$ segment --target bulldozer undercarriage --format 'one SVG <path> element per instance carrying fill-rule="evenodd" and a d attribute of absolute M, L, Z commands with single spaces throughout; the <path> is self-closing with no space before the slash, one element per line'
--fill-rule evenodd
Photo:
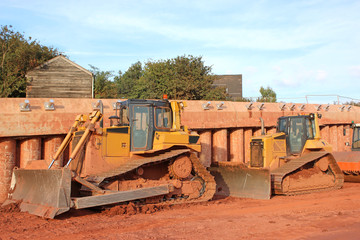
<path fill-rule="evenodd" d="M 336 189 L 341 188 L 344 181 L 344 177 L 333 156 L 327 152 L 311 152 L 297 158 L 294 158 L 278 168 L 272 171 L 264 168 L 251 168 L 239 163 L 219 163 L 210 168 L 211 173 L 215 176 L 217 185 L 216 194 L 222 196 L 229 196 L 262 199 L 270 199 L 272 194 L 287 195 L 293 195 L 302 194 L 325 190 Z"/>
<path fill-rule="evenodd" d="M 153 187 L 163 185 L 167 185 L 171 186 L 170 192 L 164 195 L 141 200 L 146 203 L 162 203 L 167 204 L 204 201 L 210 200 L 213 196 L 215 191 L 215 183 L 214 179 L 203 166 L 196 156 L 188 150 L 175 150 L 159 155 L 152 159 L 151 163 L 145 163 L 135 169 L 124 171 L 130 166 L 124 166 L 115 170 L 116 171 L 125 173 L 118 175 L 106 179 L 99 184 L 99 188 L 115 191 L 129 191 L 137 189 Z M 142 162 L 147 162 L 150 160 L 145 158 Z"/>
<path fill-rule="evenodd" d="M 292 160 L 281 167 L 278 168 L 271 172 L 272 183 L 273 187 L 273 193 L 287 195 L 292 195 L 308 193 L 318 191 L 341 188 L 344 180 L 343 175 L 334 158 L 329 152 L 310 152 L 296 159 Z"/>

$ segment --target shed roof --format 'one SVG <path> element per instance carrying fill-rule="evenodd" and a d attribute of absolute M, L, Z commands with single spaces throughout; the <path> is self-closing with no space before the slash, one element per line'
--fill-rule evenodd
<path fill-rule="evenodd" d="M 64 60 L 70 64 L 74 66 L 84 72 L 92 76 L 93 74 L 88 70 L 84 68 L 62 55 L 59 55 L 55 57 L 36 67 L 28 71 L 26 75 L 27 75 L 32 72 L 36 70 L 38 70 L 51 63 L 60 59 Z"/>

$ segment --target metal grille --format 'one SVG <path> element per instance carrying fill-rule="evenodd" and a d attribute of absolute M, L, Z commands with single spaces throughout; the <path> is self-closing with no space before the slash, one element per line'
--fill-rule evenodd
<path fill-rule="evenodd" d="M 263 167 L 263 142 L 261 141 L 255 141 L 257 142 L 252 142 L 250 143 L 251 147 L 251 153 L 250 166 L 253 167 Z"/>
<path fill-rule="evenodd" d="M 85 131 L 78 131 L 80 132 L 75 132 L 72 142 L 72 150 L 75 149 L 76 146 L 82 136 L 84 132 Z"/>
<path fill-rule="evenodd" d="M 276 152 L 285 152 L 286 150 L 285 141 L 281 140 L 274 140 L 273 145 L 273 151 Z"/>

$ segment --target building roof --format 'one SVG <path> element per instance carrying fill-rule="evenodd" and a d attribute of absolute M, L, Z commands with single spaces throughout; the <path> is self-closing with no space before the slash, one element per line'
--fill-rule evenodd
<path fill-rule="evenodd" d="M 27 75 L 32 72 L 36 70 L 39 70 L 43 68 L 51 63 L 60 59 L 64 60 L 70 64 L 74 66 L 84 72 L 92 76 L 93 74 L 88 70 L 75 63 L 64 56 L 63 55 L 59 55 L 55 57 L 36 67 L 28 71 L 26 75 Z"/>

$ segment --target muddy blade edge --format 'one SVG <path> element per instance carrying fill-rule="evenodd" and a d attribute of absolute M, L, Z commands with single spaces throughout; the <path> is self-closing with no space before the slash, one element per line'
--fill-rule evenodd
<path fill-rule="evenodd" d="M 246 198 L 261 199 L 270 199 L 271 195 L 271 178 L 269 170 L 263 169 L 253 169 L 241 167 L 231 166 L 214 166 L 209 169 L 211 173 L 215 178 L 217 189 L 215 195 L 229 196 L 236 197 Z"/>
<path fill-rule="evenodd" d="M 63 169 L 46 170 L 14 169 L 8 201 L 7 199 L 3 205 L 4 205 L 19 201 L 21 202 L 19 206 L 22 212 L 28 212 L 31 214 L 47 218 L 53 218 L 56 216 L 69 210 L 71 201 L 70 197 L 71 191 L 71 171 L 63 167 Z"/>
<path fill-rule="evenodd" d="M 340 168 L 344 174 L 344 178 L 345 182 L 355 182 L 359 183 L 360 181 L 360 151 L 353 151 L 351 152 L 334 152 L 332 153 Z"/>

